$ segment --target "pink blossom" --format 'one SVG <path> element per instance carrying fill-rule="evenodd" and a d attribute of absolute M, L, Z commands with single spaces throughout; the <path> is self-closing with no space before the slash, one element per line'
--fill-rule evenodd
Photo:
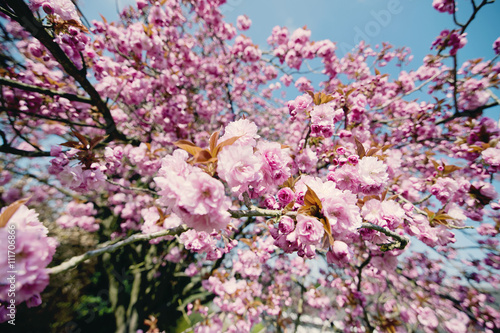
<path fill-rule="evenodd" d="M 352 255 L 353 257 L 352 251 L 345 242 L 340 241 L 336 240 L 333 244 L 331 248 L 326 255 L 328 263 L 332 264 L 343 265 L 349 263 L 352 259 Z"/>
<path fill-rule="evenodd" d="M 341 190 L 348 190 L 354 193 L 358 193 L 361 182 L 357 168 L 351 165 L 347 164 L 343 166 L 328 174 L 327 179 L 335 183 L 337 188 Z"/>
<path fill-rule="evenodd" d="M 71 20 L 75 20 L 76 22 L 80 22 L 79 16 L 75 6 L 71 0 L 30 0 L 31 4 L 34 9 L 38 9 L 41 5 L 43 7 L 44 11 L 50 14 L 54 13 L 60 16 L 62 20 L 68 21 Z"/>
<path fill-rule="evenodd" d="M 493 49 L 496 55 L 499 55 L 500 53 L 500 37 L 496 39 L 493 44 Z"/>
<path fill-rule="evenodd" d="M 445 322 L 444 325 L 446 329 L 449 333 L 464 333 L 468 332 L 467 328 L 467 324 L 469 320 L 467 317 L 461 320 L 460 320 L 456 318 L 453 318 Z"/>
<path fill-rule="evenodd" d="M 455 0 L 433 0 L 433 2 L 432 4 L 434 8 L 440 12 L 445 13 L 443 12 L 448 12 L 449 14 L 453 14 L 455 11 Z"/>
<path fill-rule="evenodd" d="M 219 138 L 219 143 L 234 137 L 240 137 L 235 143 L 237 145 L 245 146 L 250 146 L 254 147 L 256 144 L 256 139 L 260 138 L 257 133 L 258 129 L 255 123 L 250 121 L 247 119 L 240 119 L 240 120 L 229 123 L 225 128 L 223 136 Z"/>
<path fill-rule="evenodd" d="M 248 30 L 250 27 L 252 23 L 252 21 L 245 15 L 241 15 L 237 17 L 237 28 L 240 30 Z"/>
<path fill-rule="evenodd" d="M 257 146 L 257 152 L 262 162 L 262 166 L 261 170 L 263 174 L 263 186 L 269 186 L 280 185 L 290 177 L 291 173 L 290 167 L 288 166 L 292 161 L 287 147 L 283 149 L 279 143 L 274 142 L 260 141 Z"/>
<path fill-rule="evenodd" d="M 439 323 L 439 321 L 434 312 L 435 311 L 428 307 L 423 307 L 425 308 L 419 308 L 418 311 L 419 312 L 418 317 L 417 315 L 420 324 L 429 328 L 433 329 L 437 327 Z"/>
<path fill-rule="evenodd" d="M 378 193 L 383 186 L 387 183 L 388 179 L 387 166 L 383 162 L 378 160 L 376 157 L 370 156 L 368 157 L 366 156 L 360 160 L 358 166 L 359 173 L 359 177 L 364 194 L 369 194 L 373 192 Z"/>
<path fill-rule="evenodd" d="M 295 196 L 295 194 L 292 189 L 291 189 L 287 187 L 280 189 L 277 194 L 278 199 L 282 206 L 285 206 L 292 202 Z"/>
<path fill-rule="evenodd" d="M 295 228 L 295 223 L 292 218 L 291 218 L 287 216 L 282 216 L 279 222 L 279 230 L 282 234 L 287 235 L 292 232 Z"/>
<path fill-rule="evenodd" d="M 332 232 L 340 234 L 347 231 L 353 232 L 360 227 L 362 223 L 359 208 L 357 205 L 357 196 L 347 190 L 343 191 L 335 189 L 328 193 L 328 195 L 323 201 L 322 199 L 323 208 L 322 212 L 328 219 L 332 228 Z"/>
<path fill-rule="evenodd" d="M 436 47 L 440 51 L 446 48 L 451 46 L 450 54 L 451 56 L 456 55 L 457 51 L 462 48 L 466 45 L 467 41 L 466 37 L 467 33 L 458 34 L 457 30 L 448 31 L 450 30 L 444 29 L 432 44 L 432 48 Z"/>
<path fill-rule="evenodd" d="M 290 240 L 294 238 L 300 243 L 306 245 L 315 245 L 319 243 L 322 238 L 324 234 L 324 229 L 322 224 L 316 218 L 299 214 L 297 217 L 297 224 L 294 233 L 291 234 L 286 238 Z"/>
<path fill-rule="evenodd" d="M 283 75 L 280 79 L 281 82 L 287 87 L 292 83 L 293 79 L 293 77 L 289 75 L 285 74 L 286 75 Z"/>
<path fill-rule="evenodd" d="M 315 152 L 309 147 L 308 147 L 304 149 L 295 157 L 295 162 L 297 167 L 301 172 L 306 173 L 307 173 L 313 170 L 316 166 L 318 162 L 318 158 Z"/>
<path fill-rule="evenodd" d="M 481 156 L 487 164 L 488 164 L 495 167 L 500 167 L 500 149 L 496 148 L 492 148 L 490 147 L 481 152 Z"/>
<path fill-rule="evenodd" d="M 260 181 L 263 177 L 261 170 L 263 163 L 257 156 L 253 154 L 253 148 L 247 145 L 241 146 L 232 145 L 224 148 L 218 155 L 217 173 L 229 186 L 233 192 L 240 194 L 248 190 L 248 186 L 256 182 Z"/>
<path fill-rule="evenodd" d="M 47 236 L 48 231 L 46 227 L 42 225 L 38 219 L 38 214 L 33 210 L 29 209 L 22 204 L 10 218 L 5 226 L 0 229 L 0 250 L 7 255 L 10 236 L 13 229 L 15 234 L 15 259 L 16 283 L 15 292 L 16 304 L 26 301 L 30 301 L 30 305 L 35 305 L 41 303 L 32 298 L 39 298 L 39 294 L 43 291 L 48 284 L 49 280 L 49 276 L 46 267 L 52 260 L 57 244 L 56 240 Z M 5 255 L 0 258 L 0 280 L 4 282 L 8 280 L 9 276 L 8 272 L 14 269 L 9 269 L 8 256 Z M 8 296 L 9 284 L 2 284 L 0 287 L 0 301 L 6 302 L 11 298 Z"/>

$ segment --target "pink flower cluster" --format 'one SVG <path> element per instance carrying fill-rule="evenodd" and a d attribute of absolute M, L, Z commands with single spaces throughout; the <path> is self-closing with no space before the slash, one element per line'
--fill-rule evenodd
<path fill-rule="evenodd" d="M 334 132 L 334 124 L 342 119 L 344 112 L 342 109 L 335 110 L 331 103 L 326 103 L 324 104 L 316 105 L 310 113 L 311 119 L 311 135 L 314 136 L 331 137 Z"/>
<path fill-rule="evenodd" d="M 278 224 L 278 229 L 271 225 L 270 231 L 273 238 L 275 239 L 274 244 L 282 249 L 287 253 L 297 252 L 300 257 L 315 258 L 315 250 L 317 246 L 320 246 L 324 233 L 324 229 L 322 223 L 317 218 L 299 214 L 296 218 L 297 222 L 295 223 L 293 219 L 287 216 L 282 216 Z"/>
<path fill-rule="evenodd" d="M 231 201 L 225 194 L 224 185 L 218 180 L 210 176 L 199 168 L 191 165 L 186 162 L 188 158 L 187 152 L 178 149 L 171 155 L 167 156 L 162 159 L 162 165 L 158 173 L 158 176 L 154 178 L 160 197 L 159 202 L 181 218 L 184 223 L 198 231 L 204 231 L 211 232 L 215 229 L 216 230 L 224 229 L 230 221 L 230 215 L 227 211 L 231 205 Z"/>
<path fill-rule="evenodd" d="M 227 253 L 237 245 L 237 241 L 225 242 L 223 247 L 221 249 L 218 245 L 218 241 L 222 240 L 222 236 L 216 232 L 208 233 L 204 231 L 198 231 L 194 229 L 190 229 L 180 234 L 179 239 L 180 243 L 183 244 L 186 249 L 196 253 L 206 253 L 206 260 L 215 260 L 220 259 L 223 255 Z"/>
<path fill-rule="evenodd" d="M 99 163 L 93 163 L 89 169 L 85 169 L 79 164 L 70 167 L 70 160 L 74 158 L 78 152 L 76 148 L 62 153 L 61 146 L 53 146 L 51 149 L 51 156 L 56 157 L 51 160 L 51 164 L 48 170 L 50 174 L 54 175 L 58 178 L 62 185 L 76 191 L 84 193 L 93 190 L 100 190 L 105 184 L 106 177 L 101 170 Z"/>
<path fill-rule="evenodd" d="M 80 22 L 79 16 L 74 3 L 70 0 L 30 0 L 30 3 L 33 10 L 38 10 L 41 6 L 45 13 L 50 14 L 48 15 L 54 14 L 58 15 L 61 19 L 66 21 L 73 20 Z"/>
<path fill-rule="evenodd" d="M 465 46 L 467 42 L 466 33 L 459 34 L 457 30 L 450 31 L 446 29 L 444 29 L 432 44 L 431 49 L 435 48 L 439 51 L 441 51 L 448 47 L 451 47 L 450 54 L 452 56 L 456 55 L 457 51 Z"/>
<path fill-rule="evenodd" d="M 299 112 L 302 113 L 309 109 L 313 102 L 313 101 L 312 97 L 308 94 L 304 94 L 295 98 L 295 100 L 291 101 L 288 102 L 288 106 L 289 112 L 292 117 L 295 117 Z"/>
<path fill-rule="evenodd" d="M 41 224 L 38 218 L 38 214 L 33 209 L 28 209 L 25 205 L 21 205 L 17 210 L 10 218 L 5 226 L 0 229 L 0 250 L 4 254 L 0 258 L 0 299 L 0 322 L 7 320 L 2 314 L 6 313 L 6 305 L 12 297 L 9 296 L 9 289 L 14 289 L 16 306 L 25 301 L 29 307 L 37 306 L 41 304 L 40 294 L 47 286 L 49 282 L 49 276 L 46 268 L 51 261 L 56 249 L 57 241 L 53 238 L 47 236 L 48 231 L 46 227 Z M 15 254 L 14 268 L 11 267 L 7 255 L 12 250 Z M 16 271 L 14 286 L 16 287 L 12 288 L 9 282 L 11 275 L 10 271 Z"/>
<path fill-rule="evenodd" d="M 290 165 L 292 161 L 289 155 L 289 149 L 283 149 L 279 143 L 264 141 L 257 142 L 255 139 L 259 138 L 256 125 L 248 120 L 239 120 L 229 124 L 226 128 L 225 133 L 219 140 L 220 143 L 232 137 L 239 137 L 235 143 L 229 146 L 224 147 L 218 156 L 217 172 L 220 178 L 228 184 L 234 194 L 240 194 L 252 190 L 252 193 L 261 194 L 269 191 L 269 189 L 281 184 L 290 177 L 291 173 Z"/>
<path fill-rule="evenodd" d="M 275 47 L 273 54 L 279 58 L 281 63 L 286 63 L 291 68 L 300 69 L 303 59 L 313 59 L 316 54 L 320 57 L 327 59 L 334 57 L 335 48 L 335 44 L 328 40 L 320 41 L 316 43 L 310 42 L 311 31 L 304 28 L 298 28 L 289 36 L 288 28 L 276 26 L 272 29 L 272 34 L 267 40 L 269 44 Z"/>
<path fill-rule="evenodd" d="M 66 228 L 71 228 L 77 226 L 85 230 L 90 232 L 94 232 L 99 229 L 99 225 L 96 221 L 94 216 L 97 215 L 97 211 L 94 207 L 93 203 L 90 202 L 86 203 L 79 203 L 75 201 L 71 201 L 66 208 L 67 214 L 61 215 L 56 221 L 61 227 Z"/>
<path fill-rule="evenodd" d="M 241 15 L 237 17 L 237 28 L 240 30 L 248 30 L 250 27 L 252 23 L 251 19 L 247 16 L 245 15 Z"/>
<path fill-rule="evenodd" d="M 493 44 L 493 49 L 495 54 L 498 55 L 500 54 L 500 37 L 496 39 Z"/>
<path fill-rule="evenodd" d="M 486 79 L 478 80 L 474 78 L 470 78 L 461 85 L 459 89 L 460 93 L 458 97 L 458 105 L 460 109 L 465 110 L 473 110 L 478 108 L 486 104 L 490 97 L 490 96 L 486 89 L 488 88 L 488 83 Z"/>
<path fill-rule="evenodd" d="M 500 149 L 498 148 L 492 148 L 490 147 L 481 152 L 481 156 L 485 163 L 490 167 L 489 171 L 493 173 L 494 172 L 498 170 L 500 170 Z"/>
<path fill-rule="evenodd" d="M 338 167 L 330 172 L 327 177 L 329 180 L 333 181 L 340 190 L 348 190 L 355 194 L 362 193 L 366 195 L 372 195 L 381 193 L 387 183 L 389 178 L 387 165 L 373 156 L 366 156 L 359 160 L 357 155 L 349 155 L 348 158 L 342 157 L 338 159 Z"/>
<path fill-rule="evenodd" d="M 433 0 L 433 2 L 432 4 L 434 8 L 440 12 L 445 13 L 443 12 L 448 12 L 449 14 L 453 14 L 455 11 L 455 0 Z"/>

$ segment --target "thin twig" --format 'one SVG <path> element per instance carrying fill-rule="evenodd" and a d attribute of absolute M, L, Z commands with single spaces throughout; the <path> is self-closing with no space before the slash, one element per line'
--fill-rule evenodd
<path fill-rule="evenodd" d="M 155 197 L 159 197 L 158 196 L 157 192 L 154 191 L 149 189 L 136 187 L 128 186 L 123 185 L 108 179 L 106 179 L 107 182 L 113 185 L 121 187 L 121 188 L 133 191 L 137 191 L 144 192 L 150 194 Z"/>

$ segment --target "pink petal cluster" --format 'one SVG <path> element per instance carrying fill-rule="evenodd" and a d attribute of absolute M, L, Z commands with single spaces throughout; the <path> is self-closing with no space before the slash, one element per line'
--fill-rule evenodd
<path fill-rule="evenodd" d="M 71 228 L 77 226 L 87 231 L 92 232 L 99 230 L 99 225 L 94 217 L 97 213 L 97 211 L 94 207 L 93 203 L 90 202 L 86 203 L 79 203 L 75 201 L 71 201 L 66 208 L 67 214 L 60 216 L 56 221 L 61 227 L 66 228 Z"/>
<path fill-rule="evenodd" d="M 71 20 L 75 20 L 76 22 L 80 22 L 79 16 L 74 3 L 70 0 L 30 0 L 31 5 L 34 10 L 36 10 L 41 7 L 42 7 L 44 11 L 48 14 L 55 14 L 59 16 L 63 20 L 67 21 Z"/>
<path fill-rule="evenodd" d="M 291 164 L 292 160 L 289 154 L 289 148 L 282 148 L 280 144 L 276 142 L 260 141 L 257 145 L 257 155 L 262 163 L 261 171 L 263 175 L 263 179 L 256 191 L 260 192 L 264 192 L 267 187 L 271 187 L 282 184 L 285 181 L 291 176 L 291 170 L 289 166 Z"/>
<path fill-rule="evenodd" d="M 433 0 L 432 6 L 437 10 L 442 13 L 447 12 L 452 15 L 455 11 L 455 0 Z"/>
<path fill-rule="evenodd" d="M 41 302 L 40 294 L 47 286 L 49 282 L 49 276 L 46 268 L 51 261 L 56 249 L 57 241 L 53 238 L 47 237 L 48 229 L 39 222 L 38 213 L 22 204 L 10 218 L 5 226 L 0 229 L 0 251 L 4 254 L 0 258 L 0 298 L 0 303 L 7 304 L 12 297 L 8 295 L 11 288 L 9 280 L 12 276 L 10 272 L 15 271 L 14 292 L 15 290 L 15 301 L 17 306 L 24 301 L 30 306 L 38 306 Z M 15 253 L 15 258 L 14 267 L 10 266 L 8 259 L 9 250 Z"/>
<path fill-rule="evenodd" d="M 184 223 L 197 230 L 210 232 L 215 229 L 216 230 L 224 229 L 230 221 L 230 215 L 227 211 L 231 205 L 231 201 L 225 194 L 224 185 L 218 180 L 210 176 L 198 168 L 190 165 L 186 162 L 188 156 L 186 152 L 181 150 L 177 150 L 171 155 L 167 156 L 162 159 L 162 166 L 154 179 L 159 191 L 160 197 L 159 202 L 164 205 L 181 218 Z"/>
<path fill-rule="evenodd" d="M 222 148 L 224 149 L 218 154 L 218 159 L 217 172 L 220 178 L 226 182 L 231 189 L 233 193 L 238 194 L 248 191 L 249 186 L 257 184 L 263 177 L 261 170 L 263 164 L 262 160 L 255 155 L 252 147 L 247 145 L 242 146 L 236 145 L 233 145 Z"/>
<path fill-rule="evenodd" d="M 248 16 L 244 15 L 241 15 L 237 17 L 237 28 L 240 30 L 248 30 L 250 27 L 252 23 L 252 22 Z"/>
<path fill-rule="evenodd" d="M 457 30 L 450 31 L 446 29 L 444 29 L 432 44 L 432 48 L 435 48 L 440 51 L 448 47 L 451 47 L 450 54 L 452 56 L 456 55 L 457 51 L 462 48 L 466 45 L 467 41 L 466 37 L 467 33 L 459 34 Z"/>

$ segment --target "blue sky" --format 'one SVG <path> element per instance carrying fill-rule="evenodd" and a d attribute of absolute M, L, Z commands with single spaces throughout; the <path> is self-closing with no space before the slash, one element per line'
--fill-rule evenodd
<path fill-rule="evenodd" d="M 430 50 L 431 44 L 443 29 L 454 29 L 452 15 L 436 11 L 432 6 L 432 0 L 313 0 L 309 1 L 299 0 L 227 0 L 221 9 L 227 21 L 236 25 L 236 17 L 245 14 L 252 20 L 252 27 L 243 33 L 264 49 L 268 48 L 266 40 L 275 25 L 287 26 L 291 32 L 297 28 L 305 26 L 312 31 L 311 40 L 329 39 L 337 43 L 337 56 L 341 57 L 348 52 L 362 39 L 372 46 L 386 41 L 396 47 L 410 47 L 414 60 L 404 70 L 415 70 L 420 66 L 425 55 L 436 52 Z M 468 43 L 458 54 L 459 64 L 469 59 L 481 58 L 490 59 L 495 56 L 491 45 L 500 35 L 500 0 L 481 10 L 467 30 Z M 109 21 L 117 19 L 117 8 L 122 9 L 131 4 L 135 4 L 135 0 L 79 0 L 80 6 L 90 22 L 93 18 L 100 20 L 99 14 L 103 14 Z M 464 23 L 469 18 L 472 8 L 469 0 L 457 0 L 457 13 L 458 21 Z M 498 120 L 500 113 L 500 107 L 488 109 L 486 115 Z M 398 75 L 398 71 L 387 68 L 381 71 L 388 72 L 393 80 Z M 298 92 L 293 89 L 286 89 L 289 100 L 293 99 Z M 316 84 L 318 78 L 311 78 L 316 89 L 320 89 Z M 474 0 L 478 3 L 482 0 Z"/>
<path fill-rule="evenodd" d="M 418 66 L 423 57 L 427 54 L 434 38 L 445 28 L 453 28 L 452 15 L 440 13 L 433 9 L 431 0 L 316 0 L 309 1 L 297 0 L 228 0 L 222 9 L 227 21 L 235 24 L 237 15 L 247 14 L 252 20 L 254 25 L 245 34 L 253 39 L 254 43 L 265 46 L 266 40 L 275 25 L 286 26 L 291 30 L 306 26 L 312 31 L 312 40 L 329 39 L 337 43 L 339 56 L 356 44 L 360 37 L 372 45 L 387 41 L 397 47 L 406 46 L 411 48 L 415 56 L 414 67 Z M 492 44 L 496 38 L 500 36 L 500 1 L 482 9 L 468 31 L 468 44 L 460 55 L 462 59 L 484 57 L 489 58 L 493 57 Z M 109 19 L 116 18 L 116 7 L 122 9 L 126 6 L 135 2 L 135 0 L 79 0 L 82 11 L 91 19 L 99 19 L 99 13 Z M 463 22 L 467 19 L 471 9 L 470 1 L 458 0 L 458 19 Z"/>

